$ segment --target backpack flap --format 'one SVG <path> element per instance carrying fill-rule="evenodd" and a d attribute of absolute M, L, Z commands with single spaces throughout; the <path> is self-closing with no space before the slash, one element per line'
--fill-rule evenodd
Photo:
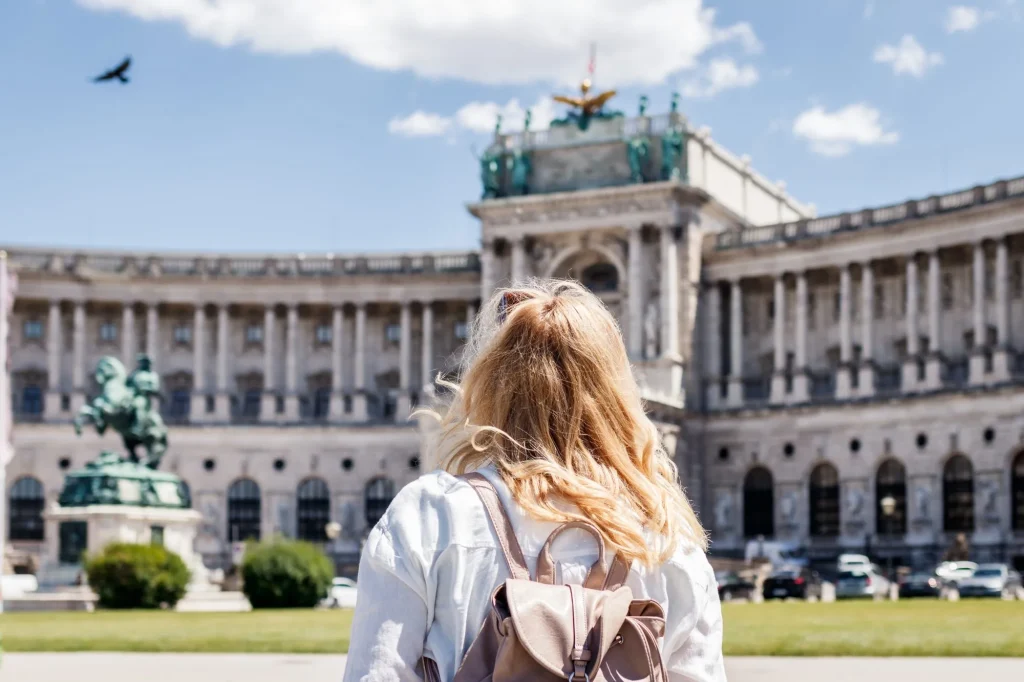
<path fill-rule="evenodd" d="M 586 648 L 589 658 L 588 671 L 598 669 L 605 654 L 613 644 L 629 613 L 632 602 L 632 593 L 629 587 L 623 586 L 614 591 L 594 590 L 576 586 L 544 584 L 527 580 L 508 579 L 503 587 L 504 595 L 496 594 L 496 601 L 505 601 L 518 640 L 533 659 L 550 672 L 566 679 L 574 672 L 574 646 Z M 581 614 L 585 622 L 578 623 Z"/>

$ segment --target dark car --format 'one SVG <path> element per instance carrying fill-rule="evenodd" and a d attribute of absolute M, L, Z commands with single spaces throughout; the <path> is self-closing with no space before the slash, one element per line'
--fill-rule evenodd
<path fill-rule="evenodd" d="M 776 571 L 764 581 L 762 593 L 764 600 L 793 598 L 805 600 L 810 599 L 821 599 L 822 593 L 822 581 L 820 575 L 815 571 L 807 567 L 795 568 Z"/>
<path fill-rule="evenodd" d="M 946 598 L 955 588 L 955 583 L 932 572 L 925 571 L 912 573 L 904 578 L 899 585 L 899 598 L 925 597 L 938 598 Z"/>
<path fill-rule="evenodd" d="M 753 598 L 756 589 L 753 583 L 743 578 L 734 572 L 724 572 L 716 574 L 719 597 L 721 601 L 731 601 L 735 599 L 742 599 L 749 600 Z"/>

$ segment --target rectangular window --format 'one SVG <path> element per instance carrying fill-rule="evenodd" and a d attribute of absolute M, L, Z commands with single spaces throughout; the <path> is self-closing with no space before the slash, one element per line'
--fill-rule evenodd
<path fill-rule="evenodd" d="M 468 338 L 468 326 L 467 322 L 463 321 L 456 321 L 454 324 L 454 335 L 457 340 L 464 341 Z"/>
<path fill-rule="evenodd" d="M 164 542 L 164 527 L 155 525 L 151 527 L 151 544 L 158 546 L 163 546 Z"/>
<path fill-rule="evenodd" d="M 263 325 L 256 323 L 250 323 L 246 328 L 246 334 L 245 338 L 247 344 L 261 344 L 263 341 Z"/>
<path fill-rule="evenodd" d="M 99 338 L 102 343 L 116 343 L 117 339 L 117 326 L 115 322 L 111 321 L 105 321 L 100 324 L 99 331 Z"/>
<path fill-rule="evenodd" d="M 401 337 L 401 326 L 397 323 L 388 323 L 385 328 L 385 339 L 388 344 L 396 344 L 400 343 Z"/>
<path fill-rule="evenodd" d="M 173 340 L 176 345 L 189 345 L 192 340 L 192 330 L 190 325 L 182 322 L 174 326 L 173 331 Z"/>
<path fill-rule="evenodd" d="M 37 319 L 29 319 L 24 322 L 23 331 L 24 340 L 33 341 L 40 340 L 43 335 L 43 326 L 41 321 Z"/>
<path fill-rule="evenodd" d="M 317 345 L 329 345 L 332 343 L 333 335 L 333 329 L 330 324 L 322 323 L 317 325 L 315 332 L 315 337 Z"/>

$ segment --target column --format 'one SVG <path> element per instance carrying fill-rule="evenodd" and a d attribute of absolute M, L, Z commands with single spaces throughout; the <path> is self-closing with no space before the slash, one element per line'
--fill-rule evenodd
<path fill-rule="evenodd" d="M 85 395 L 86 387 L 85 378 L 86 374 L 85 361 L 86 324 L 85 305 L 83 301 L 74 302 L 72 321 L 73 325 L 72 384 L 73 391 L 71 407 L 73 412 L 77 412 L 80 407 L 85 404 Z"/>
<path fill-rule="evenodd" d="M 300 419 L 299 408 L 299 391 L 298 368 L 298 307 L 294 304 L 287 306 L 286 349 L 286 369 L 285 419 L 290 422 L 295 422 Z"/>
<path fill-rule="evenodd" d="M 525 237 L 519 237 L 512 240 L 511 255 L 511 279 L 513 284 L 520 283 L 528 277 L 526 260 Z"/>
<path fill-rule="evenodd" d="M 341 305 L 334 307 L 332 313 L 332 341 L 331 348 L 332 370 L 331 394 L 329 415 L 332 420 L 337 420 L 342 418 L 344 414 L 344 387 L 343 364 L 344 313 Z"/>
<path fill-rule="evenodd" d="M 839 291 L 840 301 L 839 329 L 840 339 L 840 362 L 836 375 L 836 399 L 845 400 L 850 398 L 852 394 L 852 359 L 851 308 L 851 276 L 849 264 L 844 264 L 840 269 Z"/>
<path fill-rule="evenodd" d="M 217 391 L 215 406 L 217 421 L 224 422 L 230 420 L 230 394 L 228 361 L 230 341 L 229 312 L 227 304 L 221 303 L 217 309 L 217 369 L 216 373 Z"/>
<path fill-rule="evenodd" d="M 126 367 L 130 368 L 135 366 L 136 356 L 136 348 L 135 331 L 136 327 L 134 306 L 134 302 L 127 302 L 123 304 L 122 315 L 121 333 L 122 347 L 122 361 Z"/>
<path fill-rule="evenodd" d="M 357 421 L 365 421 L 367 417 L 367 403 L 365 379 L 365 363 L 366 303 L 359 303 L 356 306 L 355 325 L 353 379 L 354 383 L 353 408 L 352 418 Z"/>
<path fill-rule="evenodd" d="M 862 291 L 861 320 L 861 361 L 859 370 L 858 393 L 859 397 L 870 397 L 874 395 L 875 371 L 873 359 L 874 287 L 873 267 L 870 261 L 865 261 L 861 266 L 862 277 L 861 282 Z"/>
<path fill-rule="evenodd" d="M 205 307 L 199 303 L 194 310 L 194 320 L 192 332 L 193 372 L 193 388 L 190 407 L 190 421 L 202 421 L 206 414 L 206 396 L 207 392 L 206 379 L 206 320 Z"/>
<path fill-rule="evenodd" d="M 775 404 L 785 402 L 786 396 L 786 369 L 785 328 L 786 304 L 784 275 L 780 274 L 775 277 L 773 302 L 774 312 L 773 331 L 774 353 L 774 373 L 772 379 L 770 401 Z"/>
<path fill-rule="evenodd" d="M 731 369 L 728 386 L 728 403 L 730 407 L 740 407 L 743 403 L 743 329 L 742 306 L 742 290 L 740 280 L 736 279 L 730 283 L 730 359 Z"/>
<path fill-rule="evenodd" d="M 711 283 L 706 290 L 705 346 L 706 350 L 705 355 L 707 372 L 705 376 L 706 388 L 706 402 L 708 407 L 713 409 L 719 407 L 722 401 L 722 376 L 723 372 L 721 353 L 721 291 L 718 283 Z"/>
<path fill-rule="evenodd" d="M 643 254 L 642 249 L 642 227 L 634 226 L 629 229 L 628 236 L 628 293 L 627 309 L 628 328 L 627 332 L 628 352 L 631 360 L 636 361 L 642 359 L 644 343 L 643 336 L 643 323 L 644 305 L 642 285 Z"/>
<path fill-rule="evenodd" d="M 993 366 L 994 380 L 998 382 L 1010 380 L 1010 370 L 1009 353 L 1011 340 L 1010 335 L 1010 316 L 1008 286 L 1009 282 L 1008 261 L 1008 248 L 1007 241 L 1005 237 L 998 239 L 996 246 L 995 277 L 997 344 L 993 358 Z"/>
<path fill-rule="evenodd" d="M 497 265 L 494 253 L 494 245 L 492 240 L 483 240 L 480 257 L 481 271 L 481 300 L 486 301 L 490 296 L 494 287 L 495 270 Z"/>
<path fill-rule="evenodd" d="M 475 321 L 477 316 L 477 308 L 475 300 L 467 302 L 466 315 L 466 320 L 467 338 L 471 338 Z"/>
<path fill-rule="evenodd" d="M 943 363 L 941 336 L 941 275 L 939 254 L 937 250 L 929 253 L 927 291 L 929 352 L 926 361 L 926 375 L 925 382 L 927 390 L 937 390 L 941 388 L 942 380 L 942 361 Z"/>
<path fill-rule="evenodd" d="M 676 234 L 680 228 L 675 226 L 662 227 L 661 238 L 662 270 L 661 275 L 661 362 L 668 373 L 666 377 L 665 392 L 671 397 L 680 399 L 683 389 L 682 359 L 679 349 L 680 340 L 679 323 L 679 293 L 681 284 L 679 280 L 678 248 Z"/>
<path fill-rule="evenodd" d="M 61 301 L 52 299 L 49 303 L 49 313 L 47 327 L 47 392 L 45 400 L 45 415 L 48 419 L 58 417 L 61 413 L 63 336 L 63 320 L 61 310 Z"/>
<path fill-rule="evenodd" d="M 969 383 L 975 385 L 983 383 L 986 375 L 986 368 L 985 357 L 987 349 L 987 341 L 985 313 L 985 256 L 983 243 L 979 241 L 973 245 L 973 325 L 974 347 L 970 358 L 969 373 Z"/>
<path fill-rule="evenodd" d="M 808 321 L 808 289 L 806 272 L 802 271 L 796 275 L 796 316 L 795 363 L 793 382 L 793 401 L 798 403 L 807 402 L 809 399 L 807 345 Z"/>
<path fill-rule="evenodd" d="M 422 315 L 422 357 L 421 361 L 422 373 L 421 382 L 425 393 L 432 394 L 434 386 L 434 347 L 433 343 L 434 329 L 433 305 L 431 301 L 424 301 Z"/>
<path fill-rule="evenodd" d="M 146 345 L 146 353 L 149 357 L 153 368 L 157 370 L 158 364 L 159 332 L 158 327 L 158 303 L 149 303 L 146 307 L 146 328 L 147 332 Z"/>
<path fill-rule="evenodd" d="M 260 421 L 266 421 L 273 420 L 276 416 L 277 408 L 274 357 L 275 312 L 274 305 L 265 306 L 263 338 L 263 382 L 264 389 L 261 400 Z"/>
<path fill-rule="evenodd" d="M 911 254 L 907 259 L 905 267 L 906 286 L 905 317 L 906 355 L 901 371 L 902 375 L 901 387 L 904 392 L 917 390 L 919 381 L 919 373 L 918 366 L 920 351 L 918 322 L 919 324 L 918 295 L 918 268 L 915 254 Z"/>
<path fill-rule="evenodd" d="M 400 391 L 396 408 L 395 420 L 403 420 L 411 413 L 412 399 L 411 394 L 412 390 L 411 385 L 411 304 L 407 301 L 403 301 L 400 305 L 399 373 L 399 381 Z"/>

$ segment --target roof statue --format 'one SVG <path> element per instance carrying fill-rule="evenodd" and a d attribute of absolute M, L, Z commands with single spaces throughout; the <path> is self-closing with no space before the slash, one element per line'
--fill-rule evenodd
<path fill-rule="evenodd" d="M 604 105 L 616 94 L 616 90 L 610 90 L 591 96 L 590 92 L 593 86 L 592 79 L 595 68 L 595 54 L 592 46 L 590 61 L 588 67 L 589 76 L 583 79 L 580 85 L 580 96 L 576 97 L 557 95 L 553 96 L 553 100 L 574 107 L 565 118 L 552 121 L 551 126 L 560 126 L 575 124 L 581 131 L 585 131 L 589 126 L 590 121 L 595 118 L 614 118 L 621 117 L 623 113 L 616 111 L 604 111 Z"/>

